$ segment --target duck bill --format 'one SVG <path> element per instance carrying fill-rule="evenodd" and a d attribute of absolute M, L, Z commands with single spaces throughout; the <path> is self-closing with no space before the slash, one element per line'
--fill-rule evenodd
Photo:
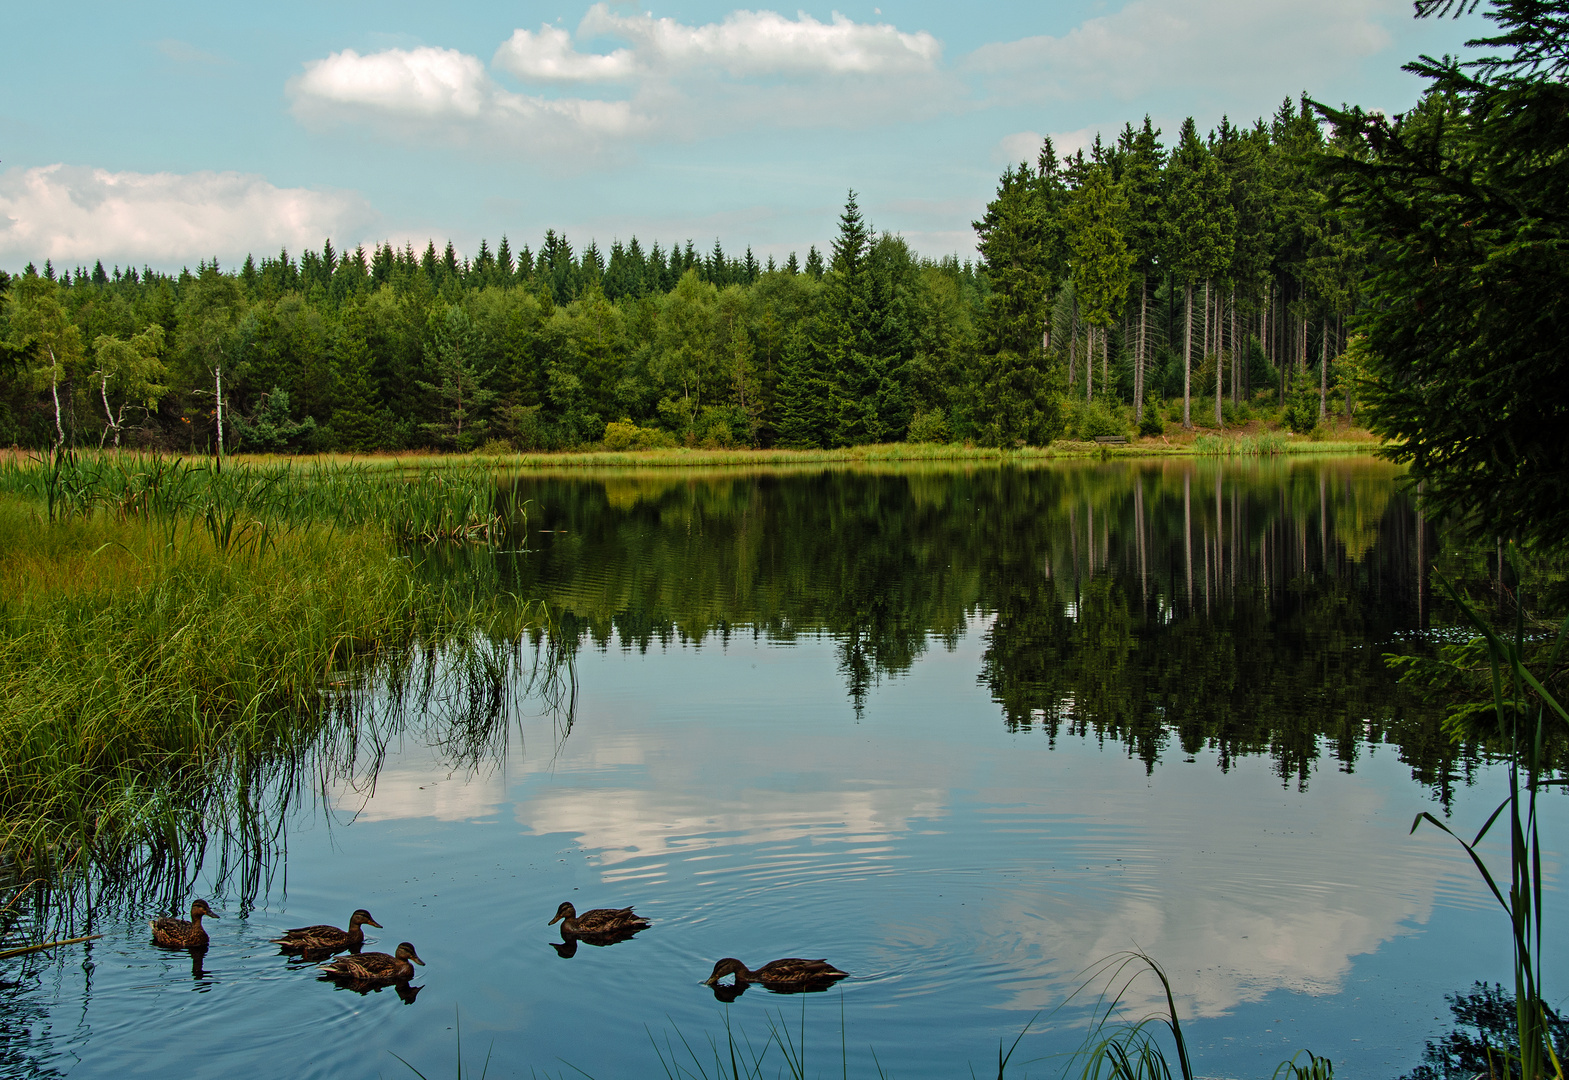
<path fill-rule="evenodd" d="M 719 977 L 717 976 L 712 976 L 702 982 L 702 985 L 711 987 L 717 984 Z"/>
<path fill-rule="evenodd" d="M 564 916 L 558 914 L 550 920 L 546 925 L 553 925 L 558 922 L 562 920 Z"/>
<path fill-rule="evenodd" d="M 366 919 L 364 924 L 377 928 L 383 928 L 381 924 L 372 919 Z"/>
<path fill-rule="evenodd" d="M 424 961 L 416 955 L 409 958 L 412 962 L 421 966 L 426 966 Z"/>

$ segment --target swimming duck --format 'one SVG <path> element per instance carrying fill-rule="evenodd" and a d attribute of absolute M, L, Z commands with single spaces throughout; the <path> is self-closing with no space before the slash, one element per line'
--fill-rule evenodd
<path fill-rule="evenodd" d="M 556 914 L 547 925 L 552 925 L 560 921 L 562 925 L 562 933 L 586 938 L 598 935 L 629 935 L 652 925 L 648 919 L 635 915 L 632 907 L 617 909 L 591 909 L 578 916 L 573 905 L 569 901 L 560 905 Z"/>
<path fill-rule="evenodd" d="M 366 909 L 357 909 L 351 916 L 347 932 L 334 926 L 322 924 L 286 930 L 281 938 L 271 940 L 285 953 L 320 953 L 328 955 L 346 949 L 355 950 L 364 943 L 364 936 L 361 926 L 367 924 L 377 928 L 381 928 Z"/>
<path fill-rule="evenodd" d="M 169 917 L 152 920 L 149 924 L 152 930 L 154 944 L 171 948 L 205 948 L 209 942 L 209 937 L 202 924 L 203 917 L 220 918 L 218 914 L 211 909 L 205 900 L 197 899 L 191 904 L 191 921 Z"/>
<path fill-rule="evenodd" d="M 328 977 L 366 983 L 389 983 L 408 980 L 414 975 L 413 964 L 424 966 L 424 961 L 419 958 L 412 943 L 404 942 L 398 945 L 393 955 L 378 952 L 344 956 L 319 966 Z"/>
<path fill-rule="evenodd" d="M 737 985 L 753 982 L 760 983 L 767 989 L 779 992 L 793 992 L 825 989 L 836 980 L 846 977 L 847 973 L 836 968 L 822 959 L 782 958 L 770 962 L 755 971 L 750 970 L 738 959 L 726 957 L 717 961 L 710 977 L 703 984 L 714 987 L 722 977 L 734 974 Z"/>

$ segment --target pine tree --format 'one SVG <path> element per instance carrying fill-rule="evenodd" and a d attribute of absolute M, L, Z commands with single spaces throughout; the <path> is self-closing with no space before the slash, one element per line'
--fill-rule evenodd
<path fill-rule="evenodd" d="M 1171 244 L 1174 267 L 1184 281 L 1184 386 L 1183 427 L 1191 428 L 1191 390 L 1194 285 L 1209 282 L 1230 266 L 1235 233 L 1235 213 L 1228 202 L 1229 186 L 1216 161 L 1197 132 L 1191 116 L 1185 120 L 1167 170 L 1168 218 L 1171 224 Z"/>
<path fill-rule="evenodd" d="M 1098 164 L 1089 170 L 1083 184 L 1076 192 L 1068 214 L 1074 258 L 1072 274 L 1075 291 L 1087 322 L 1101 331 L 1103 353 L 1106 348 L 1105 337 L 1125 304 L 1134 256 L 1128 249 L 1123 230 L 1129 207 L 1120 187 L 1112 181 L 1110 167 Z M 1087 397 L 1092 397 L 1094 353 L 1092 348 L 1087 367 Z"/>
<path fill-rule="evenodd" d="M 1134 406 L 1136 415 L 1142 415 L 1149 353 L 1148 315 L 1151 277 L 1164 262 L 1166 244 L 1161 186 L 1161 172 L 1164 166 L 1164 149 L 1159 141 L 1160 131 L 1154 128 L 1147 114 L 1142 127 L 1136 132 L 1128 124 L 1119 143 L 1119 182 L 1128 205 L 1124 235 L 1133 260 L 1132 269 L 1138 290 L 1138 323 L 1134 348 Z"/>
<path fill-rule="evenodd" d="M 974 417 L 982 441 L 991 446 L 1044 445 L 1061 432 L 1061 371 L 1048 357 L 1046 304 L 1057 284 L 1053 265 L 1054 249 L 1045 206 L 1055 193 L 1056 162 L 1047 145 L 1035 174 L 1025 165 L 1006 169 L 982 220 L 973 223 L 989 289 L 980 320 L 981 350 L 975 393 Z"/>

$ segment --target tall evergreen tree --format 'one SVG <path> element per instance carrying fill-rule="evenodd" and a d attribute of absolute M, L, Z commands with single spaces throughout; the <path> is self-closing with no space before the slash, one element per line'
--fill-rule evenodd
<path fill-rule="evenodd" d="M 973 223 L 989 289 L 980 318 L 981 355 L 976 382 L 975 422 L 983 441 L 990 445 L 1045 444 L 1061 433 L 1061 373 L 1048 354 L 1046 303 L 1056 287 L 1048 223 L 1041 196 L 1041 178 L 1022 165 L 1005 171 L 982 220 Z"/>

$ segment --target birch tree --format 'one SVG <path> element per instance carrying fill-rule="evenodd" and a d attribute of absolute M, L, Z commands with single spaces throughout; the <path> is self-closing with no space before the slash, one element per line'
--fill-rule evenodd
<path fill-rule="evenodd" d="M 34 385 L 40 388 L 47 386 L 51 395 L 55 433 L 54 449 L 58 450 L 66 441 L 61 398 L 61 383 L 70 381 L 80 368 L 83 358 L 83 347 L 79 330 L 71 321 L 60 302 L 59 287 L 55 281 L 34 273 L 16 279 L 13 288 L 10 334 L 14 344 L 21 345 L 31 342 L 33 363 L 28 372 Z"/>
<path fill-rule="evenodd" d="M 125 413 L 128 408 L 140 408 L 148 412 L 155 410 L 158 402 L 170 389 L 164 382 L 169 372 L 160 356 L 166 340 L 162 326 L 153 324 L 141 333 L 124 340 L 114 335 L 99 335 L 94 344 L 100 400 L 107 420 L 100 447 L 112 432 L 114 449 L 120 446 Z M 118 404 L 111 406 L 111 391 Z"/>
<path fill-rule="evenodd" d="M 211 379 L 217 468 L 221 470 L 224 447 L 224 428 L 225 374 L 234 362 L 236 331 L 244 311 L 245 303 L 241 287 L 235 278 L 222 274 L 216 263 L 200 267 L 198 276 L 189 285 L 182 300 L 177 335 L 177 345 L 187 361 Z"/>

